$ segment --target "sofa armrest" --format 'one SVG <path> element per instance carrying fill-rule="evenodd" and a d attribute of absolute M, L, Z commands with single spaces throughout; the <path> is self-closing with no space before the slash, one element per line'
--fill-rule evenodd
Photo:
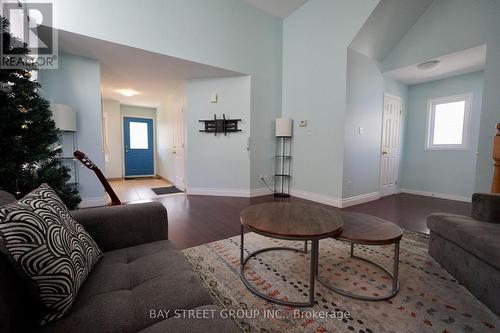
<path fill-rule="evenodd" d="M 472 198 L 472 202 L 471 217 L 478 220 L 486 222 L 495 223 L 500 223 L 500 194 L 475 193 Z"/>
<path fill-rule="evenodd" d="M 168 239 L 168 221 L 166 208 L 159 202 L 150 203 L 136 204 L 94 208 L 72 211 L 71 213 L 75 220 L 85 228 L 103 251 L 109 251 L 133 246 Z"/>

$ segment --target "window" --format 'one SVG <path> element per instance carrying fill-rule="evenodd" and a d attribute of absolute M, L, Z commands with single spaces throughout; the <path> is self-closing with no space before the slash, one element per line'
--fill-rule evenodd
<path fill-rule="evenodd" d="M 129 122 L 130 138 L 130 149 L 148 149 L 148 127 L 147 123 L 133 122 Z"/>
<path fill-rule="evenodd" d="M 426 149 L 431 150 L 467 150 L 469 147 L 470 109 L 472 98 L 472 94 L 461 95 L 430 99 L 428 103 L 428 110 L 427 133 Z"/>

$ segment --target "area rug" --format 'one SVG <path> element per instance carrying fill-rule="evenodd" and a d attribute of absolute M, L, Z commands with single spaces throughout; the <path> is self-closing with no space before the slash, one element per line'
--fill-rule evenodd
<path fill-rule="evenodd" d="M 184 250 L 185 255 L 211 292 L 214 299 L 240 326 L 244 332 L 355 332 L 362 333 L 385 332 L 413 332 L 417 333 L 432 332 L 448 333 L 457 332 L 500 332 L 500 320 L 432 259 L 427 252 L 426 237 L 418 234 L 405 233 L 401 243 L 400 258 L 400 279 L 401 289 L 398 295 L 391 300 L 380 302 L 368 302 L 351 299 L 332 292 L 318 283 L 315 284 L 315 307 L 300 309 L 271 304 L 249 292 L 240 280 L 239 236 Z M 308 293 L 309 256 L 299 252 L 279 251 L 260 254 L 249 262 L 245 274 L 250 281 L 266 294 L 291 301 L 306 301 Z M 350 258 L 348 244 L 331 239 L 320 241 L 319 274 L 323 279 L 327 279 L 339 287 L 364 295 L 383 295 L 391 289 L 390 279 L 383 271 L 361 260 Z M 303 249 L 303 242 L 284 241 L 263 237 L 253 233 L 245 234 L 245 254 L 269 246 L 287 246 Z M 388 267 L 392 267 L 393 246 L 376 247 L 356 246 L 356 254 L 380 263 Z"/>
<path fill-rule="evenodd" d="M 183 193 L 183 191 L 174 186 L 171 186 L 169 187 L 151 188 L 152 191 L 157 195 L 161 195 L 179 193 Z"/>

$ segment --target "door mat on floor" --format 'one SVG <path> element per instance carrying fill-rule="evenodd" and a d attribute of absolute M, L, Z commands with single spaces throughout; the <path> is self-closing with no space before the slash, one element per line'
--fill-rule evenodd
<path fill-rule="evenodd" d="M 171 187 L 152 188 L 151 190 L 157 195 L 171 194 L 178 193 L 182 193 L 184 192 L 178 189 L 178 188 L 174 186 L 169 186 Z"/>
<path fill-rule="evenodd" d="M 318 283 L 315 284 L 315 307 L 301 309 L 272 304 L 252 294 L 240 280 L 240 236 L 184 250 L 184 254 L 205 284 L 220 307 L 228 312 L 236 313 L 235 320 L 245 332 L 353 332 L 357 333 L 390 332 L 420 333 L 433 332 L 500 332 L 500 319 L 481 303 L 427 254 L 427 239 L 412 233 L 405 232 L 400 249 L 400 293 L 392 299 L 380 302 L 366 302 L 345 297 L 332 292 Z M 259 254 L 247 263 L 245 274 L 248 280 L 266 294 L 291 301 L 306 301 L 308 293 L 309 255 L 290 251 L 276 251 Z M 333 282 L 339 287 L 368 295 L 378 295 L 386 293 L 391 287 L 390 279 L 385 272 L 362 261 L 349 257 L 349 245 L 332 239 L 320 240 L 319 263 L 319 275 Z M 245 237 L 245 254 L 266 247 L 288 246 L 303 249 L 303 242 L 286 241 L 263 237 L 254 233 L 247 233 Z M 393 246 L 360 246 L 356 247 L 357 254 L 391 268 L 393 252 Z M 349 310 L 350 318 L 334 318 L 325 315 Z"/>

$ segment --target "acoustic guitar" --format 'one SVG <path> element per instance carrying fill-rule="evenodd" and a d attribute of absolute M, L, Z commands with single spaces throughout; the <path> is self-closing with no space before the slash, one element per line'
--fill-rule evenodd
<path fill-rule="evenodd" d="M 103 186 L 106 192 L 110 196 L 111 201 L 107 206 L 112 206 L 121 205 L 121 202 L 109 183 L 101 171 L 84 153 L 77 150 L 73 155 L 77 159 L 84 165 L 95 173 L 97 177 Z"/>

